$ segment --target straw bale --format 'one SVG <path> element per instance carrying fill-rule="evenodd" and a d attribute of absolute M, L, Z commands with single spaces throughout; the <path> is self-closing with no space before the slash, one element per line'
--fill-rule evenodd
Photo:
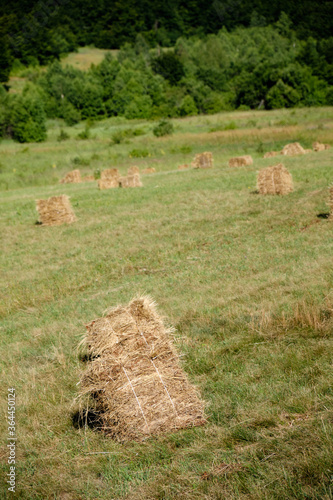
<path fill-rule="evenodd" d="M 322 151 L 328 149 L 330 149 L 331 146 L 328 144 L 324 144 L 317 141 L 315 142 L 314 142 L 312 146 L 313 146 L 313 150 L 317 152 Z"/>
<path fill-rule="evenodd" d="M 213 156 L 211 152 L 204 152 L 200 154 L 196 154 L 193 163 L 194 168 L 209 168 L 213 167 Z"/>
<path fill-rule="evenodd" d="M 251 156 L 249 155 L 243 155 L 245 156 L 235 157 L 230 159 L 229 162 L 229 167 L 235 167 L 252 165 L 253 164 L 253 160 Z"/>
<path fill-rule="evenodd" d="M 190 168 L 189 167 L 189 165 L 187 164 L 183 164 L 178 166 L 178 170 L 182 170 Z"/>
<path fill-rule="evenodd" d="M 79 183 L 82 181 L 81 178 L 81 174 L 79 169 L 76 169 L 72 171 L 67 173 L 64 178 L 60 180 L 60 183 Z"/>
<path fill-rule="evenodd" d="M 99 179 L 98 182 L 98 186 L 100 190 L 115 188 L 118 188 L 120 184 L 119 179 L 115 177 L 111 177 L 113 178 L 105 179 Z"/>
<path fill-rule="evenodd" d="M 90 175 L 86 176 L 82 178 L 82 182 L 91 182 L 95 181 L 95 177 L 93 175 Z"/>
<path fill-rule="evenodd" d="M 155 173 L 156 171 L 156 169 L 152 167 L 151 168 L 147 168 L 142 171 L 143 174 L 148 174 Z"/>
<path fill-rule="evenodd" d="M 81 391 L 80 396 L 82 403 L 94 403 L 94 410 L 99 416 L 100 430 L 120 441 L 131 440 L 141 441 L 151 436 L 174 431 L 178 429 L 206 424 L 204 412 L 204 403 L 199 399 L 197 391 L 189 382 L 180 365 L 178 356 L 169 335 L 172 330 L 167 330 L 155 307 L 155 303 L 148 297 L 141 297 L 132 300 L 127 307 L 119 306 L 108 311 L 105 317 L 98 318 L 87 325 L 87 333 L 83 342 L 86 346 L 91 360 L 81 378 Z"/>
<path fill-rule="evenodd" d="M 267 158 L 274 157 L 280 154 L 280 152 L 272 151 L 268 152 L 266 152 L 263 157 L 263 158 Z"/>
<path fill-rule="evenodd" d="M 36 208 L 39 214 L 39 218 L 42 225 L 52 226 L 67 223 L 67 224 L 75 222 L 77 220 L 67 195 L 60 195 L 51 197 L 45 200 L 42 199 L 36 200 Z"/>
<path fill-rule="evenodd" d="M 118 169 L 114 168 L 110 169 L 106 169 L 101 172 L 101 180 L 119 179 L 120 175 Z"/>
<path fill-rule="evenodd" d="M 135 166 L 132 166 L 128 168 L 128 170 L 127 174 L 130 175 L 139 174 L 140 172 L 139 167 Z"/>
<path fill-rule="evenodd" d="M 127 175 L 126 177 L 121 177 L 119 183 L 120 181 L 120 187 L 126 188 L 133 187 L 142 187 L 142 185 L 139 174 L 135 174 L 131 175 Z"/>
<path fill-rule="evenodd" d="M 305 154 L 305 151 L 301 145 L 297 142 L 288 144 L 286 146 L 285 145 L 281 152 L 282 155 L 290 156 L 294 156 L 298 155 Z"/>
<path fill-rule="evenodd" d="M 275 194 L 284 195 L 289 193 L 293 191 L 293 185 L 292 176 L 284 166 L 283 164 L 279 163 L 279 164 L 265 168 L 259 171 L 258 175 L 257 182 L 258 189 L 260 194 Z"/>

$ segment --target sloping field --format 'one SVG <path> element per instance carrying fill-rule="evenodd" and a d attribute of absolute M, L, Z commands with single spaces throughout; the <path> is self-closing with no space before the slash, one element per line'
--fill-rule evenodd
<path fill-rule="evenodd" d="M 299 141 L 306 149 L 316 140 L 333 144 L 332 108 L 288 111 L 233 113 L 175 121 L 175 135 L 158 139 L 152 135 L 153 123 L 111 119 L 91 126 L 89 140 L 76 139 L 84 125 L 64 129 L 71 138 L 58 142 L 60 123 L 50 122 L 49 141 L 41 144 L 19 145 L 7 140 L 0 143 L 1 233 L 1 373 L 3 392 L 1 403 L 1 498 L 10 498 L 6 476 L 8 469 L 6 388 L 16 388 L 16 496 L 25 499 L 238 499 L 332 499 L 332 343 L 333 310 L 332 281 L 333 222 L 328 219 L 328 191 L 333 179 L 333 149 L 299 156 L 262 159 L 265 151 L 279 150 L 289 142 Z M 111 306 L 128 303 L 136 294 L 149 294 L 158 302 L 160 311 L 176 329 L 174 338 L 184 370 L 207 404 L 208 424 L 141 442 L 118 443 L 90 427 L 82 426 L 77 411 L 78 382 L 87 362 L 76 348 L 86 330 L 84 326 Z M 117 166 L 122 175 L 132 166 L 156 167 L 156 173 L 142 176 L 143 188 L 98 190 L 97 183 L 61 184 L 57 183 L 69 169 L 79 168 L 84 176 Z M 70 225 L 50 227 L 38 226 L 35 200 L 63 194 L 68 195 L 78 221 Z M 261 196 L 256 191 L 257 170 L 275 163 L 283 163 L 293 177 L 295 191 L 285 196 Z M 214 157 L 214 168 L 177 170 L 178 164 L 190 164 L 196 152 L 211 151 Z M 229 157 L 250 154 L 254 161 L 252 166 L 228 168 Z M 126 136 L 119 144 L 111 138 L 115 132 L 140 129 L 142 135 Z"/>

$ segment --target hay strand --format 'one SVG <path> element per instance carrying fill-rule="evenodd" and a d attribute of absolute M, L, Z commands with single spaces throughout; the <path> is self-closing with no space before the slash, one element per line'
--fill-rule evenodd
<path fill-rule="evenodd" d="M 274 157 L 280 154 L 280 152 L 272 151 L 268 152 L 266 152 L 263 157 L 264 158 L 269 158 Z"/>
<path fill-rule="evenodd" d="M 81 399 L 94 395 L 95 410 L 99 413 L 102 431 L 121 441 L 130 440 L 142 440 L 153 435 L 157 435 L 183 428 L 205 424 L 204 404 L 198 397 L 197 391 L 189 382 L 180 365 L 178 356 L 170 338 L 170 330 L 166 329 L 161 318 L 158 314 L 154 303 L 149 297 L 140 297 L 133 300 L 125 307 L 119 306 L 108 311 L 105 316 L 94 321 L 87 325 L 87 332 L 84 342 L 92 359 L 81 379 Z"/>
<path fill-rule="evenodd" d="M 49 226 L 61 225 L 65 223 L 69 224 L 74 222 L 77 220 L 67 195 L 61 195 L 59 196 L 55 196 L 45 200 L 42 199 L 36 200 L 36 208 L 39 214 L 39 219 L 42 225 Z"/>
<path fill-rule="evenodd" d="M 128 170 L 127 174 L 129 175 L 140 174 L 140 172 L 139 167 L 135 166 L 132 166 L 128 168 Z"/>
<path fill-rule="evenodd" d="M 156 172 L 156 169 L 153 167 L 149 167 L 151 168 L 147 168 L 143 170 L 142 171 L 143 174 L 151 174 Z"/>

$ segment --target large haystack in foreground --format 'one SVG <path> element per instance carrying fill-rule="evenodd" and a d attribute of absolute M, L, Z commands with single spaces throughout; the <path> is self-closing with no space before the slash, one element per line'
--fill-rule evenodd
<path fill-rule="evenodd" d="M 279 163 L 279 164 L 265 168 L 259 171 L 257 181 L 257 186 L 260 194 L 273 194 L 284 195 L 289 193 L 293 191 L 293 185 L 292 176 L 284 166 L 283 164 Z"/>
<path fill-rule="evenodd" d="M 302 146 L 297 142 L 288 144 L 286 146 L 285 145 L 281 152 L 282 155 L 291 156 L 301 155 L 306 154 L 306 152 Z"/>
<path fill-rule="evenodd" d="M 121 177 L 119 181 L 120 185 L 120 187 L 124 188 L 135 187 L 142 187 L 142 183 L 140 179 L 140 175 L 137 173 L 136 173 L 132 175 L 128 175 L 124 177 Z"/>
<path fill-rule="evenodd" d="M 80 170 L 78 169 L 76 169 L 72 171 L 67 173 L 64 178 L 60 180 L 60 183 L 79 183 L 82 181 L 81 176 Z"/>
<path fill-rule="evenodd" d="M 245 156 L 235 157 L 230 159 L 229 162 L 229 167 L 236 167 L 252 165 L 253 164 L 253 160 L 251 156 L 249 155 L 243 155 Z"/>
<path fill-rule="evenodd" d="M 209 168 L 213 167 L 213 156 L 211 152 L 205 152 L 200 154 L 196 154 L 193 163 L 194 168 Z"/>
<path fill-rule="evenodd" d="M 59 225 L 66 223 L 69 224 L 74 222 L 77 220 L 67 195 L 60 195 L 51 197 L 45 200 L 41 199 L 36 201 L 36 208 L 39 214 L 39 218 L 42 225 L 52 226 Z"/>
<path fill-rule="evenodd" d="M 126 307 L 120 306 L 108 311 L 105 317 L 99 318 L 87 325 L 85 343 L 92 359 L 81 379 L 81 397 L 91 395 L 95 405 L 95 410 L 100 416 L 101 430 L 121 441 L 130 440 L 142 440 L 151 436 L 174 431 L 178 429 L 205 424 L 204 404 L 198 397 L 197 391 L 189 382 L 180 365 L 178 356 L 169 336 L 170 331 L 166 329 L 151 299 L 144 297 L 135 299 Z"/>
<path fill-rule="evenodd" d="M 315 141 L 312 146 L 314 151 L 316 152 L 323 151 L 331 148 L 329 144 L 324 144 L 317 141 Z"/>
<path fill-rule="evenodd" d="M 119 187 L 119 183 L 120 175 L 118 169 L 114 168 L 110 169 L 106 169 L 101 172 L 101 176 L 98 182 L 98 186 L 100 190 L 105 189 L 115 188 Z"/>

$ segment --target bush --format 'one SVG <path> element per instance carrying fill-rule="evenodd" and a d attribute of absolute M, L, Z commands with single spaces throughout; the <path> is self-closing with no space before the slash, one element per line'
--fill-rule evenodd
<path fill-rule="evenodd" d="M 173 134 L 174 130 L 174 126 L 173 125 L 170 121 L 163 119 L 158 123 L 156 127 L 153 128 L 153 134 L 157 137 L 159 137 Z"/>
<path fill-rule="evenodd" d="M 86 126 L 84 130 L 77 135 L 77 139 L 85 140 L 90 138 L 90 127 L 88 126 Z"/>
<path fill-rule="evenodd" d="M 59 135 L 57 137 L 57 141 L 60 141 L 58 142 L 64 141 L 70 138 L 69 134 L 65 131 L 62 129 L 61 128 Z"/>
<path fill-rule="evenodd" d="M 46 118 L 41 98 L 37 91 L 31 86 L 24 88 L 22 95 L 15 95 L 12 102 L 10 118 L 10 124 L 12 131 L 13 138 L 20 142 L 40 142 L 45 140 L 47 136 L 46 129 Z"/>
<path fill-rule="evenodd" d="M 149 151 L 145 149 L 133 149 L 129 154 L 130 157 L 139 158 L 143 158 L 149 156 Z"/>
<path fill-rule="evenodd" d="M 190 116 L 198 114 L 198 110 L 193 98 L 189 95 L 188 95 L 183 98 L 183 99 L 180 106 L 179 111 L 180 116 Z"/>

